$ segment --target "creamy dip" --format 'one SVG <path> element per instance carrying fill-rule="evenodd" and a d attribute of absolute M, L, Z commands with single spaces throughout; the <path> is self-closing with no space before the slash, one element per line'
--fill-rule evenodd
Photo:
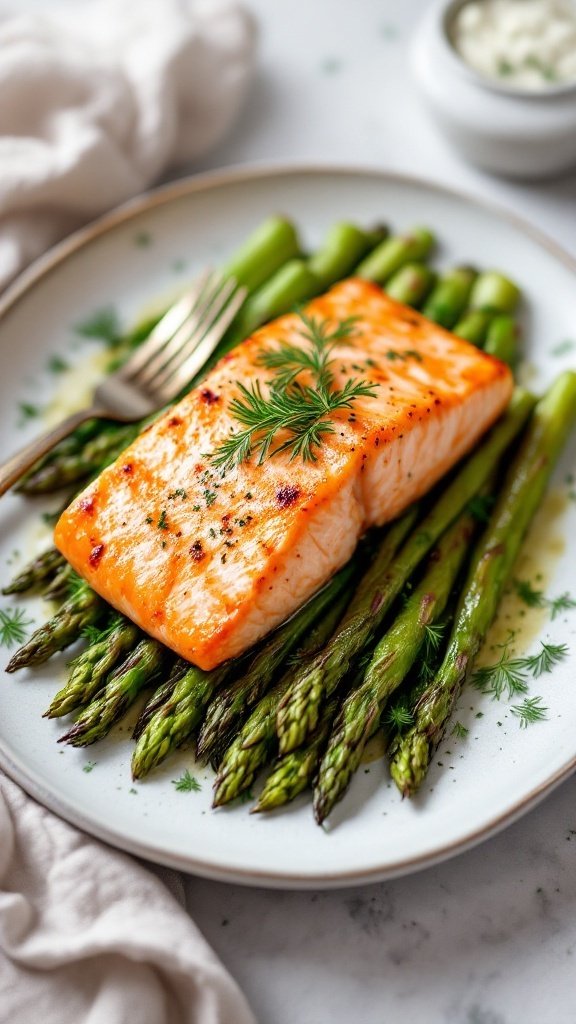
<path fill-rule="evenodd" d="M 453 43 L 457 51 L 467 64 L 485 76 L 500 80 L 504 84 L 529 91 L 541 91 L 566 83 L 576 82 L 576 0 L 471 0 L 462 6 L 455 16 L 451 32 Z"/>

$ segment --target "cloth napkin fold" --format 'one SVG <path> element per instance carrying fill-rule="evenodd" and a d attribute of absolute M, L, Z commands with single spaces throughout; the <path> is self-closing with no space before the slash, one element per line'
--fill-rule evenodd
<path fill-rule="evenodd" d="M 165 883 L 178 893 L 179 880 L 175 872 L 163 872 L 164 881 L 132 858 L 111 849 L 67 825 L 25 795 L 12 781 L 0 773 L 0 1020 L 16 1024 L 138 1024 L 256 1024 L 243 996 Z"/>
<path fill-rule="evenodd" d="M 230 125 L 245 95 L 254 60 L 253 20 L 235 3 L 215 0 L 76 0 L 71 4 L 33 15 L 0 19 L 0 288 L 45 248 L 82 223 L 146 188 L 169 168 L 189 162 L 217 141 Z M 152 870 L 68 826 L 37 804 L 0 772 L 0 1019 L 15 1024 L 209 1024 L 254 1024 L 254 1019 L 240 991 L 200 935 L 176 895 L 183 892 L 176 873 Z"/>
<path fill-rule="evenodd" d="M 220 139 L 232 122 L 246 94 L 254 64 L 255 32 L 252 17 L 231 0 L 75 0 L 44 12 L 0 18 L 0 288 L 44 249 L 83 223 L 145 189 L 171 167 L 187 165 Z"/>

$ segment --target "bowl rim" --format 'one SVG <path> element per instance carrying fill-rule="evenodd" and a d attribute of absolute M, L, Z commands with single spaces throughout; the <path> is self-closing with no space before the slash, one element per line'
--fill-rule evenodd
<path fill-rule="evenodd" d="M 434 9 L 434 16 L 436 36 L 444 57 L 458 73 L 476 87 L 507 98 L 527 103 L 536 103 L 540 105 L 564 99 L 576 99 L 576 78 L 572 81 L 549 86 L 541 90 L 516 87 L 497 78 L 493 78 L 474 69 L 459 52 L 451 36 L 451 31 L 455 18 L 461 9 L 476 0 L 439 0 Z"/>

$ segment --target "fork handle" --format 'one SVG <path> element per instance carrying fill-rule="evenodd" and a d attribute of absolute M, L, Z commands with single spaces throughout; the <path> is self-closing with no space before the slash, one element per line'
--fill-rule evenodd
<path fill-rule="evenodd" d="M 72 414 L 61 422 L 54 428 L 39 437 L 21 449 L 9 459 L 0 466 L 0 496 L 13 486 L 40 458 L 48 453 L 55 445 L 66 437 L 85 421 L 89 419 L 101 417 L 106 415 L 102 410 L 95 407 L 91 407 Z"/>

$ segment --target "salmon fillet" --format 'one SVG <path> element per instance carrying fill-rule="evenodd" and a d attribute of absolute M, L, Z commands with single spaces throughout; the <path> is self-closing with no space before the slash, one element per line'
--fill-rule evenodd
<path fill-rule="evenodd" d="M 357 316 L 354 333 L 333 352 L 334 387 L 341 387 L 352 376 L 379 384 L 374 397 L 359 398 L 351 409 L 334 413 L 334 433 L 326 434 L 316 462 L 293 459 L 285 451 L 257 465 L 254 458 L 221 474 L 207 458 L 239 426 L 229 410 L 229 400 L 238 394 L 237 383 L 266 382 L 272 374 L 258 362 L 262 349 L 274 349 L 282 339 L 302 347 L 302 322 L 296 314 L 285 316 L 261 329 L 217 364 L 205 381 L 154 423 L 68 507 L 56 524 L 55 543 L 76 570 L 108 602 L 184 658 L 207 670 L 246 650 L 301 606 L 351 555 L 366 528 L 388 522 L 424 493 L 461 458 L 500 415 L 512 395 L 512 377 L 508 367 L 386 296 L 377 285 L 351 278 L 309 304 L 307 313 L 334 323 Z"/>

